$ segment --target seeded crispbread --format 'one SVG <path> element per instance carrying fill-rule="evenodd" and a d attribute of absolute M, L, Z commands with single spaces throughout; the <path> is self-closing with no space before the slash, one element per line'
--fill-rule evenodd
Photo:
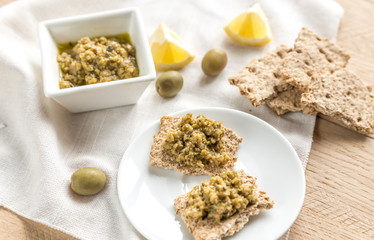
<path fill-rule="evenodd" d="M 250 216 L 254 216 L 259 214 L 261 210 L 266 209 L 270 209 L 274 206 L 274 201 L 264 192 L 259 190 L 255 182 L 257 179 L 247 174 L 242 170 L 238 171 L 239 176 L 246 184 L 255 185 L 255 191 L 258 197 L 257 203 L 253 205 L 249 205 L 245 210 L 217 223 L 211 220 L 205 219 L 201 219 L 197 220 L 187 216 L 187 209 L 189 205 L 188 200 L 188 193 L 183 194 L 177 197 L 174 201 L 174 206 L 176 210 L 176 214 L 180 214 L 182 219 L 185 223 L 188 229 L 192 234 L 195 240 L 219 240 L 224 237 L 233 235 L 236 232 L 240 231 L 248 221 Z"/>
<path fill-rule="evenodd" d="M 286 82 L 296 87 L 301 90 L 307 90 L 311 80 L 312 76 L 320 74 L 330 74 L 345 67 L 350 59 L 350 55 L 341 47 L 333 43 L 328 38 L 322 38 L 308 29 L 304 27 L 300 32 L 297 39 L 295 41 L 293 53 L 287 55 L 284 59 L 282 69 L 282 73 Z"/>
<path fill-rule="evenodd" d="M 321 74 L 327 75 L 346 66 L 350 57 L 342 48 L 331 42 L 327 39 L 321 38 L 307 28 L 303 28 L 300 32 L 295 42 L 294 51 L 289 52 L 283 59 L 281 71 L 284 81 L 296 87 L 278 94 L 276 98 L 267 101 L 267 105 L 279 115 L 283 114 L 290 111 L 299 111 L 304 109 L 300 101 L 302 92 L 307 90 L 313 76 Z M 311 113 L 315 112 L 313 109 L 306 109 L 303 111 Z"/>
<path fill-rule="evenodd" d="M 320 74 L 322 72 L 328 72 L 327 68 L 323 67 L 329 63 L 324 59 L 321 60 L 327 62 L 319 64 L 311 59 L 307 53 L 303 52 L 299 52 L 293 51 L 285 57 L 282 66 L 281 71 L 284 81 L 291 85 L 296 87 L 300 90 L 306 91 L 311 79 L 311 77 L 316 74 Z"/>
<path fill-rule="evenodd" d="M 281 46 L 258 59 L 253 60 L 242 70 L 240 72 L 229 78 L 229 83 L 238 87 L 241 94 L 246 96 L 249 99 L 253 106 L 258 106 L 265 103 L 266 100 L 273 98 L 280 92 L 285 91 L 288 87 L 287 83 L 283 79 L 281 72 L 281 68 L 283 59 L 292 49 L 282 44 Z"/>
<path fill-rule="evenodd" d="M 177 162 L 173 156 L 169 155 L 162 145 L 165 140 L 169 130 L 174 129 L 174 130 L 178 129 L 178 124 L 182 118 L 180 117 L 163 116 L 160 120 L 161 124 L 160 129 L 158 134 L 154 136 L 154 140 L 150 154 L 150 165 L 167 169 L 173 169 L 178 171 L 184 174 L 191 175 L 209 175 L 213 176 L 227 170 L 231 170 L 234 166 L 234 164 L 237 160 L 237 157 L 235 157 L 235 153 L 237 152 L 239 145 L 242 141 L 242 138 L 236 134 L 233 130 L 224 127 L 224 135 L 223 139 L 224 143 L 224 149 L 229 157 L 230 159 L 227 164 L 220 166 L 212 166 L 205 164 L 203 168 L 194 167 L 186 166 L 182 166 Z"/>
<path fill-rule="evenodd" d="M 305 105 L 306 109 L 305 113 L 309 114 L 314 112 L 318 112 L 331 117 L 341 122 L 346 127 L 364 134 L 369 134 L 373 133 L 374 117 L 374 96 L 370 87 L 367 86 L 359 77 L 345 69 L 342 69 L 335 72 L 331 75 L 321 75 L 313 78 L 309 86 L 308 92 L 302 94 L 301 99 L 302 104 Z"/>
<path fill-rule="evenodd" d="M 266 103 L 269 107 L 279 115 L 285 114 L 286 113 L 290 111 L 293 112 L 300 111 L 304 108 L 303 107 L 300 101 L 301 95 L 304 92 L 292 87 L 286 91 L 279 93 L 277 97 L 270 100 L 267 100 Z"/>
<path fill-rule="evenodd" d="M 298 50 L 304 51 L 308 53 L 312 59 L 318 60 L 322 54 L 325 59 L 334 66 L 338 68 L 345 68 L 351 56 L 340 46 L 332 42 L 328 39 L 319 37 L 318 35 L 307 28 L 303 27 L 300 32 L 297 39 L 295 41 L 294 47 L 295 51 L 300 51 Z"/>
<path fill-rule="evenodd" d="M 274 74 L 274 68 L 279 81 L 275 83 L 274 79 L 263 78 L 264 83 L 257 83 L 257 79 L 251 83 L 254 84 L 259 84 L 260 94 L 263 86 L 272 86 L 274 90 L 267 98 L 263 98 L 269 107 L 275 111 L 278 115 L 283 114 L 289 111 L 297 111 L 302 110 L 304 113 L 312 115 L 317 113 L 321 113 L 341 122 L 343 126 L 350 128 L 364 134 L 369 134 L 373 133 L 373 116 L 374 112 L 373 95 L 367 86 L 355 75 L 349 72 L 345 68 L 351 56 L 341 47 L 333 43 L 328 39 L 319 37 L 318 35 L 306 28 L 302 28 L 294 45 L 294 49 L 287 50 L 281 58 L 274 56 L 274 52 L 264 56 L 270 59 L 268 61 L 274 63 L 268 68 L 261 68 L 262 71 L 268 71 L 258 76 Z M 256 96 L 258 89 L 254 88 L 250 88 L 246 93 L 245 88 L 246 85 L 242 83 L 244 78 L 237 77 L 238 83 L 233 84 L 239 86 L 241 93 L 246 95 L 251 100 L 252 104 L 251 96 Z M 251 78 L 247 78 L 246 81 L 253 80 Z M 253 91 L 249 97 L 249 90 Z M 276 65 L 281 63 L 281 67 Z M 261 101 L 258 105 L 264 102 Z M 273 62 L 271 58 L 275 59 Z M 291 85 L 295 88 L 289 87 Z"/>

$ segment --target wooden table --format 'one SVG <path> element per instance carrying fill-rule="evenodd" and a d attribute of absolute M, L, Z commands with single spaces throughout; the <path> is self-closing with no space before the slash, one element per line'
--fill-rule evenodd
<path fill-rule="evenodd" d="M 314 140 L 306 171 L 306 193 L 304 205 L 298 218 L 292 228 L 289 236 L 289 240 L 298 239 L 374 239 L 374 137 L 361 135 L 333 123 L 323 117 L 318 117 L 314 133 Z M 351 53 L 352 57 L 348 67 L 357 74 L 365 81 L 374 87 L 374 0 L 361 0 L 357 1 L 345 0 L 336 0 L 345 8 L 345 14 L 342 20 L 338 36 L 338 43 Z M 51 233 L 54 239 L 75 239 L 65 234 L 23 218 L 3 208 L 0 208 L 0 239 L 46 239 L 44 232 Z M 0 6 L 6 4 L 14 0 L 0 0 Z"/>

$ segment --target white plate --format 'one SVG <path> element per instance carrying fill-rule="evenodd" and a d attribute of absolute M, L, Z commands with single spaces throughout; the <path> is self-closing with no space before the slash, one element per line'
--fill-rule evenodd
<path fill-rule="evenodd" d="M 199 114 L 203 114 L 207 117 L 216 120 L 220 120 L 225 127 L 233 129 L 243 140 L 237 153 L 238 159 L 235 169 L 243 169 L 251 175 L 257 177 L 259 188 L 267 192 L 275 202 L 274 208 L 270 210 L 264 210 L 258 216 L 252 217 L 242 230 L 234 235 L 231 239 L 277 239 L 289 229 L 301 210 L 305 193 L 305 180 L 301 163 L 294 149 L 281 133 L 265 122 L 249 114 L 234 110 L 222 108 L 201 108 L 191 109 L 171 114 L 173 116 L 182 116 L 189 112 L 193 113 L 195 117 Z M 119 198 L 125 213 L 136 229 L 148 239 L 163 240 L 193 239 L 181 218 L 175 215 L 173 203 L 174 198 L 181 194 L 189 191 L 194 186 L 209 178 L 208 176 L 187 176 L 175 171 L 150 166 L 148 162 L 153 138 L 158 132 L 160 125 L 159 120 L 147 128 L 131 143 L 123 157 L 119 169 L 117 183 Z"/>

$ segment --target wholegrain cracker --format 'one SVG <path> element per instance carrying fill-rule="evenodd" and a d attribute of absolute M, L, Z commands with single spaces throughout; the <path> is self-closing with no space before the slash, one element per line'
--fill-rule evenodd
<path fill-rule="evenodd" d="M 295 41 L 294 50 L 291 54 L 287 55 L 283 62 L 282 71 L 285 81 L 301 90 L 307 90 L 312 77 L 320 74 L 327 75 L 332 73 L 340 69 L 345 68 L 351 56 L 341 47 L 335 44 L 326 38 L 322 38 L 308 29 L 304 27 L 300 32 L 297 39 Z"/>
<path fill-rule="evenodd" d="M 310 115 L 321 113 L 339 121 L 344 126 L 364 134 L 373 134 L 373 122 L 374 107 L 371 90 L 355 75 L 346 69 L 350 56 L 343 48 L 335 44 L 328 39 L 320 37 L 307 28 L 302 28 L 295 42 L 293 49 L 287 49 L 284 45 L 279 48 L 283 54 L 279 55 L 276 50 L 259 59 L 254 60 L 244 69 L 229 80 L 231 84 L 239 87 L 242 94 L 247 96 L 254 107 L 265 103 L 279 115 L 292 111 L 301 111 Z M 261 74 L 246 70 L 255 67 L 261 70 Z M 261 65 L 262 62 L 271 63 L 266 66 Z"/>
<path fill-rule="evenodd" d="M 274 98 L 280 92 L 287 90 L 288 84 L 283 79 L 281 71 L 281 68 L 283 60 L 292 49 L 282 44 L 281 46 L 258 59 L 252 61 L 242 70 L 233 76 L 229 78 L 229 83 L 238 87 L 241 94 L 246 96 L 255 107 L 265 103 L 266 100 Z"/>
<path fill-rule="evenodd" d="M 364 134 L 373 134 L 374 114 L 374 96 L 371 88 L 364 83 L 359 77 L 345 69 L 341 69 L 330 75 L 321 75 L 313 78 L 309 86 L 308 92 L 302 94 L 301 98 L 301 102 L 306 108 L 305 113 L 310 114 L 318 112 L 333 118 L 341 122 L 346 127 L 361 133 Z"/>
<path fill-rule="evenodd" d="M 320 61 L 322 55 L 330 64 L 331 64 L 338 69 L 346 67 L 350 58 L 350 54 L 346 52 L 346 50 L 331 41 L 327 38 L 322 38 L 307 28 L 303 27 L 300 32 L 297 39 L 295 41 L 294 48 L 297 53 L 299 50 L 304 51 L 312 57 L 310 58 Z"/>

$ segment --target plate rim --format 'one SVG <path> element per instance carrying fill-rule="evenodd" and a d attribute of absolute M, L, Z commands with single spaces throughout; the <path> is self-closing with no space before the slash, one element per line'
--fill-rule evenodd
<path fill-rule="evenodd" d="M 302 189 L 300 205 L 297 207 L 295 216 L 291 219 L 290 224 L 277 238 L 282 237 L 292 226 L 296 220 L 299 215 L 304 204 L 306 191 L 306 185 L 305 172 L 300 159 L 295 149 L 286 137 L 277 129 L 273 126 L 262 119 L 251 114 L 246 112 L 235 109 L 222 107 L 199 107 L 195 108 L 188 108 L 168 114 L 164 114 L 163 116 L 177 116 L 183 113 L 195 111 L 200 111 L 213 110 L 218 111 L 233 112 L 241 115 L 246 117 L 250 117 L 258 123 L 268 127 L 281 138 L 282 138 L 292 153 L 298 160 L 296 163 L 298 173 L 301 171 Z M 124 200 L 121 193 L 123 191 L 120 187 L 120 183 L 122 178 L 120 174 L 122 168 L 123 169 L 126 162 L 125 158 L 128 153 L 128 149 L 132 148 L 135 144 L 141 137 L 141 136 L 154 127 L 154 125 L 160 124 L 160 119 L 156 119 L 158 120 L 153 121 L 131 141 L 122 157 L 118 168 L 116 185 L 117 183 L 117 193 L 122 210 L 126 217 L 136 230 L 142 235 L 148 239 L 160 240 L 162 239 L 155 238 L 155 236 L 147 231 L 143 228 L 138 226 L 137 222 L 132 218 L 124 204 L 122 203 Z"/>

